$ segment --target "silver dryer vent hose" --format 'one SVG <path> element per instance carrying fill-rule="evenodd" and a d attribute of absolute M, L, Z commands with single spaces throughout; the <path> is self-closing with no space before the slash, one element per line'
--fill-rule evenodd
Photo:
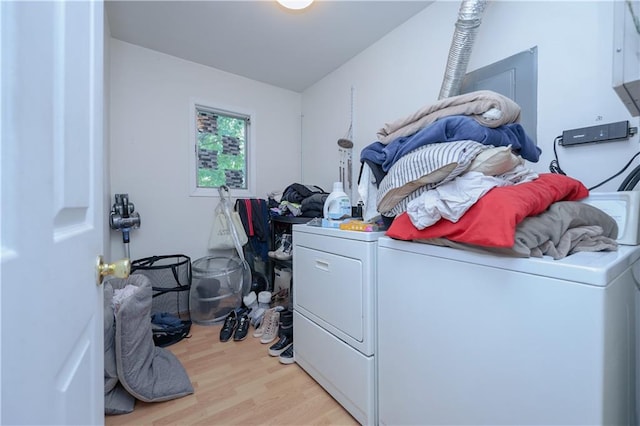
<path fill-rule="evenodd" d="M 460 94 L 463 79 L 466 73 L 470 55 L 486 4 L 488 0 L 463 0 L 460 7 L 458 15 L 458 19 L 455 24 L 455 30 L 450 48 L 444 77 L 439 96 L 439 100 Z"/>

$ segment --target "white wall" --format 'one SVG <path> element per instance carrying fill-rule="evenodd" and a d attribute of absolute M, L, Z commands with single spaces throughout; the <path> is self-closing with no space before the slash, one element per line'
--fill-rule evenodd
<path fill-rule="evenodd" d="M 531 168 L 539 172 L 546 172 L 553 157 L 553 140 L 565 130 L 618 121 L 629 120 L 632 126 L 638 126 L 640 120 L 630 115 L 612 88 L 613 24 L 613 2 L 608 2 L 490 1 L 485 11 L 467 71 L 474 70 L 538 45 L 538 114 L 537 142 L 543 152 L 539 163 L 527 163 Z M 350 89 L 354 87 L 354 174 L 357 178 L 360 151 L 376 139 L 376 131 L 388 122 L 412 113 L 419 108 L 437 101 L 460 3 L 439 0 L 303 93 L 303 180 L 327 187 L 337 178 L 338 156 L 337 139 L 344 136 L 349 124 Z M 567 174 L 580 180 L 589 188 L 619 171 L 638 150 L 639 136 L 624 141 L 557 149 L 561 166 Z M 596 191 L 615 191 L 626 173 Z M 357 191 L 354 186 L 352 202 L 357 202 Z"/>
<path fill-rule="evenodd" d="M 255 111 L 253 134 L 256 148 L 257 170 L 256 192 L 251 198 L 266 198 L 266 194 L 275 190 L 282 191 L 287 185 L 300 180 L 300 128 L 301 94 L 254 81 L 116 40 L 110 39 L 110 173 L 111 197 L 109 207 L 114 203 L 114 194 L 127 192 L 141 218 L 141 228 L 132 230 L 130 248 L 132 259 L 165 254 L 186 254 L 194 260 L 209 254 L 206 248 L 217 198 L 189 196 L 188 171 L 189 156 L 193 154 L 193 137 L 190 133 L 190 98 L 209 101 L 212 106 L 236 106 L 242 110 Z M 121 258 L 124 253 L 121 232 L 111 230 L 111 259 Z"/>
<path fill-rule="evenodd" d="M 256 197 L 264 198 L 269 191 L 280 190 L 294 182 L 315 184 L 330 190 L 338 175 L 338 139 L 348 134 L 352 86 L 354 90 L 353 138 L 354 174 L 353 204 L 357 201 L 356 183 L 361 149 L 375 140 L 376 131 L 386 123 L 404 116 L 437 100 L 460 2 L 444 0 L 433 4 L 300 95 L 113 39 L 110 40 L 110 138 L 111 206 L 114 193 L 128 192 L 142 219 L 142 227 L 131 232 L 131 255 L 133 259 L 158 254 L 184 253 L 195 259 L 208 254 L 206 248 L 215 198 L 189 197 L 188 166 L 190 152 L 189 101 L 192 97 L 255 111 L 258 168 Z M 546 172 L 553 157 L 553 141 L 563 130 L 625 120 L 638 127 L 640 119 L 631 117 L 612 89 L 613 2 L 490 1 L 485 11 L 468 68 L 469 72 L 537 45 L 538 49 L 538 115 L 537 142 L 543 151 L 540 162 L 527 164 L 537 172 Z M 638 135 L 625 141 L 558 149 L 562 169 L 590 187 L 619 171 L 638 150 Z M 120 232 L 111 231 L 111 259 L 120 258 L 124 251 Z M 596 191 L 616 189 L 626 172 Z"/>

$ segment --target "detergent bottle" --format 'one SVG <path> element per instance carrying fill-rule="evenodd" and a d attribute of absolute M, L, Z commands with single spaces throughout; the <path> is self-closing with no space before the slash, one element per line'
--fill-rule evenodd
<path fill-rule="evenodd" d="M 349 197 L 344 191 L 342 182 L 334 182 L 332 191 L 327 198 L 323 207 L 323 217 L 328 220 L 341 220 L 351 216 L 351 205 Z"/>

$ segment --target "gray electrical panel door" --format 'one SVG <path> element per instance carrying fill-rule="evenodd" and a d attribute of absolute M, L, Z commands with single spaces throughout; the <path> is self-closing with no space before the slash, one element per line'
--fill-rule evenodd
<path fill-rule="evenodd" d="M 521 107 L 521 118 L 520 123 L 529 137 L 537 144 L 537 46 L 466 74 L 462 84 L 461 94 L 481 90 L 491 90 L 510 98 Z"/>

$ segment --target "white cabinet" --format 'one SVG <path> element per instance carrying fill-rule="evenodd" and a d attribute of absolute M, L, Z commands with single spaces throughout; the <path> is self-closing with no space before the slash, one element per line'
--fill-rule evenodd
<path fill-rule="evenodd" d="M 377 241 L 383 232 L 370 233 L 323 228 L 304 225 L 293 225 L 293 269 L 295 288 L 293 292 L 294 308 L 294 347 L 296 362 L 362 424 L 376 424 L 375 341 L 376 271 Z"/>

